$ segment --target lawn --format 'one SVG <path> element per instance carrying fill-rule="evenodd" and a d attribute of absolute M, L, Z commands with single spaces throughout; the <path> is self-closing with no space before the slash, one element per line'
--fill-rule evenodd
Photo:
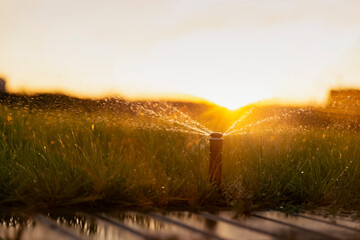
<path fill-rule="evenodd" d="M 190 208 L 229 207 L 242 212 L 272 208 L 288 210 L 325 208 L 330 211 L 346 210 L 359 211 L 360 191 L 360 137 L 358 131 L 348 127 L 324 126 L 316 124 L 306 126 L 281 119 L 283 114 L 270 124 L 255 124 L 250 120 L 238 123 L 242 127 L 247 124 L 253 124 L 244 128 L 241 134 L 225 136 L 223 155 L 223 180 L 220 189 L 208 182 L 209 146 L 208 136 L 183 125 L 188 125 L 197 129 L 197 123 L 179 112 L 166 115 L 161 108 L 149 111 L 147 106 L 133 114 L 128 111 L 112 111 L 106 110 L 86 111 L 79 108 L 63 109 L 32 108 L 2 104 L 0 110 L 0 205 L 4 207 L 33 207 L 37 208 L 60 207 L 127 207 Z M 215 124 L 203 115 L 198 117 L 203 125 L 213 128 Z M 224 124 L 220 130 L 226 129 Z"/>

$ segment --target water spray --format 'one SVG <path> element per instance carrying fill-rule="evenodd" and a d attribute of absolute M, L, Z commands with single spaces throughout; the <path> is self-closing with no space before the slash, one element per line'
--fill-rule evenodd
<path fill-rule="evenodd" d="M 210 154 L 209 173 L 209 177 L 210 183 L 215 183 L 219 186 L 221 184 L 222 166 L 222 150 L 224 138 L 223 140 L 223 134 L 218 132 L 215 132 L 210 134 L 210 140 L 209 138 L 210 144 Z"/>

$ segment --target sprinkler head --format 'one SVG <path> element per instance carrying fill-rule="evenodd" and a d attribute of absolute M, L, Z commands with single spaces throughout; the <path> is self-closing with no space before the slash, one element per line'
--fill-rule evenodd
<path fill-rule="evenodd" d="M 223 134 L 219 132 L 214 132 L 210 134 L 210 139 L 209 137 L 210 145 L 210 151 L 211 153 L 218 152 L 222 152 L 222 148 L 224 139 L 222 138 L 223 136 Z"/>
<path fill-rule="evenodd" d="M 222 138 L 223 136 L 223 134 L 219 132 L 214 132 L 210 134 L 210 137 L 213 138 Z"/>

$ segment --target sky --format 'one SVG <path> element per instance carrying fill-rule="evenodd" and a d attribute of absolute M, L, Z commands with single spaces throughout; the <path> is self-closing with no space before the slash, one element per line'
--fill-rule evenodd
<path fill-rule="evenodd" d="M 129 98 L 153 98 L 168 97 L 183 98 L 190 96 L 202 98 L 232 109 L 254 102 L 273 98 L 286 103 L 324 103 L 330 88 L 360 87 L 360 1 L 354 0 L 130 0 L 0 0 L 0 75 L 7 80 L 7 89 L 12 92 L 62 92 L 77 96 L 96 97 L 119 94 Z"/>

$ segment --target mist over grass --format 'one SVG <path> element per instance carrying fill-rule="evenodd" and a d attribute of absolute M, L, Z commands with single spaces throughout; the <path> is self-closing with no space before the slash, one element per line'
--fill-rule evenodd
<path fill-rule="evenodd" d="M 209 148 L 207 136 L 175 128 L 173 122 L 142 114 L 134 115 L 124 111 L 97 110 L 92 112 L 80 110 L 29 108 L 0 105 L 0 206 L 53 207 L 79 206 L 84 207 L 174 207 L 188 208 L 229 207 L 243 212 L 259 209 L 273 208 L 284 209 L 312 209 L 320 207 L 339 210 L 343 209 L 359 211 L 360 189 L 360 138 L 358 132 L 352 128 L 339 128 L 318 126 L 304 127 L 284 120 L 275 122 L 271 125 L 250 127 L 242 134 L 225 136 L 223 155 L 223 182 L 220 191 L 208 182 L 208 166 Z"/>

